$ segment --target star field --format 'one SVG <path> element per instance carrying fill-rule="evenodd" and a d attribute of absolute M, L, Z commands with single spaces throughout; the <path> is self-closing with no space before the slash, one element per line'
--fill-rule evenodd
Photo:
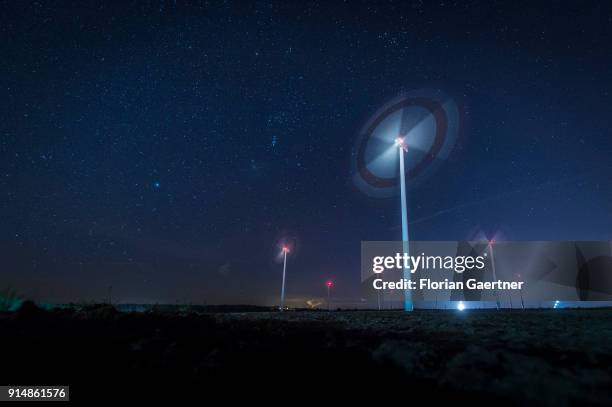
<path fill-rule="evenodd" d="M 410 192 L 411 238 L 425 240 L 467 239 L 477 231 L 502 232 L 509 240 L 612 239 L 611 127 L 612 6 L 602 2 L 549 5 L 526 2 L 299 2 L 126 2 L 55 2 L 3 3 L 0 24 L 2 59 L 0 82 L 3 95 L 0 141 L 1 240 L 5 268 L 1 282 L 41 301 L 100 300 L 111 285 L 118 302 L 275 303 L 280 285 L 280 266 L 274 261 L 278 240 L 289 235 L 297 240 L 297 249 L 289 260 L 287 298 L 315 298 L 325 295 L 324 280 L 333 278 L 339 302 L 359 303 L 359 241 L 399 239 L 399 199 L 372 200 L 359 193 L 350 180 L 353 146 L 359 126 L 382 104 L 405 89 L 440 88 L 453 97 L 461 110 L 460 140 L 445 166 L 426 184 Z"/>

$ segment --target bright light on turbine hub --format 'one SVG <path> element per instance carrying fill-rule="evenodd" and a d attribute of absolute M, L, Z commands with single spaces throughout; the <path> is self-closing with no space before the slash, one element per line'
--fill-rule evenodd
<path fill-rule="evenodd" d="M 457 308 L 460 312 L 461 311 L 465 310 L 465 303 L 464 305 L 463 301 L 460 301 L 457 306 Z"/>
<path fill-rule="evenodd" d="M 405 137 L 398 136 L 395 140 L 394 144 L 398 147 L 403 149 L 404 151 L 408 151 L 408 148 L 405 142 Z"/>
<path fill-rule="evenodd" d="M 334 284 L 333 281 L 329 280 L 327 281 L 326 282 L 326 286 L 330 288 L 333 287 Z"/>
<path fill-rule="evenodd" d="M 290 251 L 288 247 L 289 246 L 283 246 L 282 248 L 282 252 L 284 253 L 288 253 Z"/>

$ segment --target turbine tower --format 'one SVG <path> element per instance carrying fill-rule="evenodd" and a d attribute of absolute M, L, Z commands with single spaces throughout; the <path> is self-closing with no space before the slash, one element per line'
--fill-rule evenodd
<path fill-rule="evenodd" d="M 492 268 L 493 281 L 497 281 L 497 278 L 495 266 L 495 262 L 493 248 L 494 243 L 495 245 L 495 241 L 496 240 L 492 239 L 488 241 L 488 246 L 490 255 L 490 259 Z M 500 310 L 501 306 L 499 295 L 499 291 L 495 288 L 496 308 L 498 310 Z"/>
<path fill-rule="evenodd" d="M 407 211 L 406 188 L 404 154 L 408 152 L 408 147 L 405 141 L 404 137 L 398 136 L 395 141 L 395 143 L 398 148 L 399 153 L 400 189 L 401 210 L 402 232 L 402 244 L 403 254 L 409 255 L 409 239 L 408 230 Z M 413 311 L 412 293 L 410 289 L 404 289 L 404 311 Z M 410 269 L 404 268 L 403 271 L 403 278 L 410 282 L 411 276 Z"/>
<path fill-rule="evenodd" d="M 287 255 L 289 251 L 288 245 L 287 247 L 286 245 L 282 247 L 283 259 L 283 264 L 282 285 L 281 289 L 280 306 L 280 311 L 282 312 L 284 311 L 285 293 L 285 287 L 286 271 Z"/>

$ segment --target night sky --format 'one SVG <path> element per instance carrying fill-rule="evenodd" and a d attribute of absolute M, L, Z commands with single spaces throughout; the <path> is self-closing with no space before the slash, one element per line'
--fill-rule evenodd
<path fill-rule="evenodd" d="M 12 288 L 41 302 L 98 301 L 107 298 L 110 285 L 114 302 L 277 304 L 283 267 L 276 261 L 280 239 L 293 238 L 297 244 L 288 261 L 287 294 L 291 306 L 326 295 L 324 280 L 333 278 L 338 304 L 347 306 L 360 303 L 360 241 L 401 239 L 399 199 L 372 199 L 360 192 L 351 182 L 354 144 L 361 125 L 385 102 L 402 92 L 422 88 L 441 89 L 453 98 L 461 111 L 460 134 L 453 153 L 436 174 L 409 194 L 410 239 L 429 240 L 469 239 L 479 232 L 500 234 L 507 240 L 612 239 L 612 2 L 456 2 L 360 1 L 198 2 L 9 2 L 2 2 L 0 17 L 1 48 L 0 199 L 0 288 Z"/>

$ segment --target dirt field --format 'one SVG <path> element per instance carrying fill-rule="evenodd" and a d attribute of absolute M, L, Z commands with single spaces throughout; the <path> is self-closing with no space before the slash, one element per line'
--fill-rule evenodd
<path fill-rule="evenodd" d="M 295 388 L 332 386 L 352 398 L 373 393 L 428 397 L 432 401 L 466 400 L 500 404 L 533 403 L 559 406 L 577 404 L 612 405 L 612 310 L 557 310 L 511 311 L 475 310 L 467 312 L 447 311 L 417 311 L 409 315 L 399 312 L 298 312 L 214 313 L 172 312 L 118 313 L 113 308 L 101 306 L 75 310 L 44 311 L 33 308 L 0 316 L 0 335 L 2 339 L 2 384 L 70 384 L 72 400 L 115 399 L 120 391 L 135 398 L 167 395 L 175 391 L 203 399 L 231 384 L 233 389 L 267 388 L 282 381 Z M 116 392 L 101 392 L 102 387 Z"/>

